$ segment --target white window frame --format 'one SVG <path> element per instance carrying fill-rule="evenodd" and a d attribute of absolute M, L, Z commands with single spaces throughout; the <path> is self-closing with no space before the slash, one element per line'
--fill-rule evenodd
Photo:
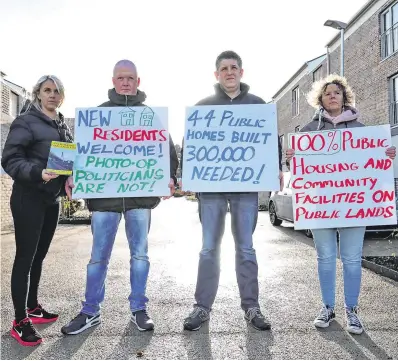
<path fill-rule="evenodd" d="M 292 116 L 294 117 L 298 115 L 299 115 L 299 98 L 300 100 L 299 91 L 299 86 L 296 86 L 292 91 Z"/>
<path fill-rule="evenodd" d="M 398 51 L 398 1 L 392 4 L 385 10 L 380 14 L 380 24 L 381 58 L 383 59 L 387 58 Z M 386 29 L 385 20 L 386 14 L 389 19 L 390 26 Z M 393 19 L 393 6 L 395 11 L 397 8 L 397 19 Z"/>
<path fill-rule="evenodd" d="M 322 79 L 322 65 L 321 65 L 313 71 L 313 82 L 315 82 L 321 79 Z M 319 77 L 320 78 L 316 79 L 316 75 L 318 75 L 319 73 Z"/>
<path fill-rule="evenodd" d="M 397 127 L 398 125 L 398 74 L 396 74 L 389 79 L 389 111 L 390 123 L 391 127 Z"/>
<path fill-rule="evenodd" d="M 15 118 L 18 116 L 19 112 L 19 94 L 16 93 L 12 91 L 10 91 L 10 98 L 9 103 L 10 101 L 9 108 L 9 113 L 11 117 Z M 12 111 L 14 111 L 13 107 L 15 107 L 15 113 Z M 13 99 L 13 98 L 15 98 L 15 105 Z"/>

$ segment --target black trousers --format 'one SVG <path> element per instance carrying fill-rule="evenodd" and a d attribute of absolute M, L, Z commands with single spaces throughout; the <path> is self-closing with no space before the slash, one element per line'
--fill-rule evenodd
<path fill-rule="evenodd" d="M 13 217 L 15 230 L 16 252 L 11 279 L 11 290 L 15 313 L 15 318 L 17 322 L 27 317 L 27 313 L 26 308 L 32 309 L 36 307 L 38 303 L 37 293 L 41 275 L 43 261 L 46 256 L 58 222 L 59 214 L 59 203 L 46 199 L 43 194 L 37 191 L 14 185 L 10 201 L 10 204 Z"/>

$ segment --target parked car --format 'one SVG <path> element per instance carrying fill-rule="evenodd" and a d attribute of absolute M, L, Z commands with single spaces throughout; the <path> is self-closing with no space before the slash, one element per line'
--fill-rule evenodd
<path fill-rule="evenodd" d="M 282 191 L 272 192 L 270 197 L 268 206 L 270 221 L 273 226 L 280 226 L 283 221 L 294 222 L 293 213 L 292 193 L 292 189 L 290 186 L 291 175 L 290 172 L 284 172 L 284 187 Z M 398 228 L 398 224 L 392 225 L 381 225 L 369 226 L 365 229 L 367 233 L 374 232 L 392 232 Z M 309 229 L 304 231 L 307 237 L 312 237 L 312 233 Z"/>

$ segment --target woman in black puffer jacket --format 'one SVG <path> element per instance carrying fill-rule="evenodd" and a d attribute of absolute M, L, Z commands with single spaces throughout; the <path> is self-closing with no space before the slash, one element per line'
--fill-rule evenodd
<path fill-rule="evenodd" d="M 47 253 L 57 225 L 59 216 L 59 197 L 63 194 L 66 177 L 50 173 L 45 170 L 52 141 L 73 142 L 72 136 L 61 114 L 57 110 L 64 100 L 64 88 L 60 80 L 54 76 L 44 76 L 39 79 L 32 92 L 32 102 L 26 107 L 26 111 L 15 119 L 12 124 L 3 150 L 1 164 L 5 171 L 13 178 L 14 182 L 10 203 L 15 229 L 16 251 L 11 280 L 11 290 L 15 313 L 11 334 L 21 345 L 32 346 L 41 343 L 42 339 L 32 324 L 53 322 L 59 318 L 57 314 L 46 312 L 39 303 L 37 295 L 43 261 Z"/>

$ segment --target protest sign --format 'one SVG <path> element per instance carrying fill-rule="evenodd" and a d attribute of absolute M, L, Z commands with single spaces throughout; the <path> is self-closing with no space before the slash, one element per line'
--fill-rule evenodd
<path fill-rule="evenodd" d="M 255 104 L 253 105 L 220 105 L 187 107 L 186 112 L 183 167 L 182 181 L 184 190 L 199 192 L 250 192 L 279 190 L 278 138 L 276 114 L 276 104 Z"/>
<path fill-rule="evenodd" d="M 320 132 L 298 133 L 289 134 L 289 148 L 295 149 L 295 155 L 290 162 L 291 180 L 291 187 L 293 191 L 293 205 L 294 225 L 295 229 L 309 229 L 351 227 L 393 224 L 397 223 L 394 181 L 392 162 L 385 154 L 386 149 L 391 146 L 391 134 L 389 125 L 336 129 Z"/>
<path fill-rule="evenodd" d="M 74 166 L 74 181 L 73 198 L 104 198 L 127 197 L 162 196 L 169 195 L 170 168 L 169 151 L 168 116 L 167 108 L 159 107 L 154 108 L 146 107 L 102 107 L 98 108 L 77 108 L 75 120 L 75 141 L 77 145 L 77 155 Z"/>

